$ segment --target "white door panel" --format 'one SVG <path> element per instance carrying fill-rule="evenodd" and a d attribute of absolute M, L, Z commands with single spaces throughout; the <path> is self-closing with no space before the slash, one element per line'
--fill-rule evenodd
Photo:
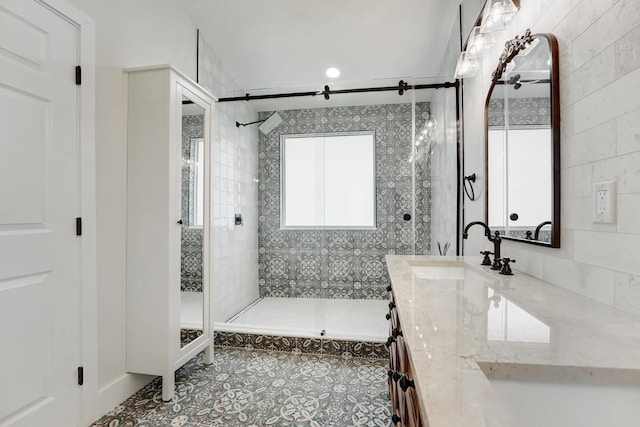
<path fill-rule="evenodd" d="M 0 182 L 15 184 L 0 186 L 0 225 L 11 225 L 22 224 L 43 225 L 45 217 L 43 210 L 46 204 L 44 200 L 47 170 L 44 166 L 49 164 L 48 151 L 49 146 L 48 129 L 50 120 L 49 102 L 12 88 L 0 87 L 0 115 L 2 123 L 2 134 L 3 142 L 0 146 Z M 29 126 L 25 126 L 24 118 L 29 117 Z"/>
<path fill-rule="evenodd" d="M 80 237 L 75 236 L 75 218 L 80 216 L 77 93 L 73 72 L 77 61 L 77 27 L 32 0 L 0 0 L 0 343 L 0 425 L 25 426 L 72 426 L 80 424 L 80 391 L 76 375 L 80 362 Z"/>

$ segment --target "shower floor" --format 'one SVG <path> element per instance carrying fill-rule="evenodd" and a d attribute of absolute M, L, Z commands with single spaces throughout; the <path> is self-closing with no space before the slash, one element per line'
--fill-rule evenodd
<path fill-rule="evenodd" d="M 267 297 L 259 300 L 225 323 L 217 323 L 215 329 L 230 332 L 245 332 L 257 334 L 276 334 L 303 337 L 319 337 L 339 339 L 362 340 L 374 342 L 382 342 L 386 340 L 388 335 L 388 322 L 384 316 L 388 311 L 388 301 L 383 300 L 325 299 L 295 298 L 275 298 Z"/>

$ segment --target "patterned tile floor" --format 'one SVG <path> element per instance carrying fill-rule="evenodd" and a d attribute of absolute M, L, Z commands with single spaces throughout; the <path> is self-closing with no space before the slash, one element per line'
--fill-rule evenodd
<path fill-rule="evenodd" d="M 335 356 L 216 347 L 213 365 L 205 366 L 201 354 L 176 372 L 176 397 L 168 404 L 161 402 L 161 382 L 158 378 L 94 423 L 91 427 L 154 426 L 197 427 L 212 426 L 339 426 L 390 426 L 391 409 L 386 379 L 387 361 L 380 359 L 364 359 Z"/>

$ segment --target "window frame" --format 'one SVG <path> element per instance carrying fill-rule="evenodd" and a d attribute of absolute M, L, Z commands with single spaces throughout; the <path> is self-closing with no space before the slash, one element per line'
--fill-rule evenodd
<path fill-rule="evenodd" d="M 377 230 L 377 185 L 376 162 L 376 135 L 375 131 L 362 131 L 336 132 L 304 133 L 302 134 L 284 134 L 280 135 L 280 229 L 283 230 Z M 373 180 L 373 203 L 372 207 L 373 211 L 373 226 L 331 226 L 325 225 L 303 226 L 292 226 L 286 225 L 286 179 L 285 172 L 286 168 L 285 159 L 285 143 L 287 139 L 300 138 L 320 138 L 347 136 L 360 136 L 367 135 L 372 137 L 372 156 L 373 160 L 372 164 Z"/>
<path fill-rule="evenodd" d="M 193 198 L 193 205 L 192 222 L 190 228 L 204 228 L 205 182 L 205 146 L 204 137 L 190 137 L 191 148 L 190 153 L 191 169 L 190 173 L 193 181 L 192 194 L 189 196 Z M 202 203 L 197 203 L 199 199 Z M 200 223 L 199 219 L 203 220 Z"/>

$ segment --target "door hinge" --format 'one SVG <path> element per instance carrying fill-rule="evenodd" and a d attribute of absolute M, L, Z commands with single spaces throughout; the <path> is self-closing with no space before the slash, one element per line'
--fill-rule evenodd
<path fill-rule="evenodd" d="M 81 69 L 81 65 L 80 67 L 79 65 L 75 67 L 75 81 L 76 85 L 81 85 L 82 76 L 80 75 L 82 74 Z"/>
<path fill-rule="evenodd" d="M 84 382 L 84 376 L 83 367 L 81 366 L 79 367 L 78 368 L 78 372 L 77 376 L 78 378 L 78 385 L 82 386 Z"/>
<path fill-rule="evenodd" d="M 76 234 L 77 236 L 81 236 L 82 234 L 82 218 L 78 217 L 77 219 L 76 217 Z"/>

